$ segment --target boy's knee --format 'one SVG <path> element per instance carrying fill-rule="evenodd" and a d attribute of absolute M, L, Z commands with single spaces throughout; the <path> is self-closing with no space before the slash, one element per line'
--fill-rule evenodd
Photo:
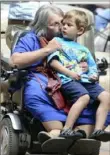
<path fill-rule="evenodd" d="M 99 100 L 103 102 L 103 101 L 109 103 L 110 105 L 110 93 L 109 93 L 106 91 L 102 92 L 99 96 Z"/>
<path fill-rule="evenodd" d="M 89 102 L 90 100 L 90 96 L 87 94 L 83 96 L 85 101 Z"/>
<path fill-rule="evenodd" d="M 109 107 L 109 111 L 110 109 L 110 93 L 106 91 L 102 92 L 99 96 L 99 100 L 101 104 L 102 102 L 105 106 Z"/>

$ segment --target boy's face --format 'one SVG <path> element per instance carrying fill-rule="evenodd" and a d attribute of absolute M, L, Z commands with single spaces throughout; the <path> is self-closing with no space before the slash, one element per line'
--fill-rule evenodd
<path fill-rule="evenodd" d="M 70 19 L 65 19 L 62 21 L 62 25 L 61 28 L 62 34 L 64 38 L 73 40 L 76 39 L 77 35 L 78 37 L 78 33 L 79 31 L 75 22 L 75 19 L 73 18 L 68 18 Z"/>

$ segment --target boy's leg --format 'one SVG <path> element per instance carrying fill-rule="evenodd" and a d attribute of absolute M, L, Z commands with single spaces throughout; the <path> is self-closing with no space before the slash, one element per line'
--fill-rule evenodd
<path fill-rule="evenodd" d="M 98 100 L 100 101 L 100 103 L 96 112 L 96 120 L 95 127 L 94 131 L 90 137 L 90 138 L 99 140 L 104 141 L 110 141 L 110 133 L 105 131 L 104 130 L 103 128 L 106 120 L 110 105 L 109 93 L 108 93 L 97 83 L 92 84 L 94 83 L 90 84 L 85 84 L 84 86 L 88 91 L 90 95 L 90 97 L 91 97 L 95 100 L 93 101 Z"/>
<path fill-rule="evenodd" d="M 86 133 L 87 138 L 91 135 L 94 130 L 95 126 L 93 125 L 85 124 L 87 125 L 79 125 L 74 128 L 75 131 L 82 130 L 84 130 Z"/>
<path fill-rule="evenodd" d="M 75 133 L 73 133 L 72 132 L 72 128 L 74 125 L 76 121 L 76 120 L 79 116 L 82 111 L 87 105 L 89 103 L 89 99 L 90 99 L 87 91 L 79 82 L 75 81 L 72 81 L 62 86 L 62 92 L 66 99 L 72 106 L 69 112 L 65 125 L 62 132 L 61 132 L 60 136 L 66 137 L 70 132 L 70 137 L 72 137 L 72 133 L 73 134 L 73 138 L 75 135 Z M 76 135 L 77 137 L 77 134 Z"/>
<path fill-rule="evenodd" d="M 95 130 L 100 130 L 101 129 L 102 130 L 106 120 L 108 112 L 109 112 L 110 104 L 110 94 L 108 92 L 104 91 L 100 94 L 99 95 L 97 99 L 101 102 L 100 103 L 96 113 L 96 121 Z"/>
<path fill-rule="evenodd" d="M 107 115 L 109 111 L 110 105 L 110 101 L 109 97 L 110 97 L 109 93 L 105 91 L 103 91 L 98 97 L 99 102 L 100 100 L 100 104 L 97 110 L 96 115 L 96 121 L 95 130 L 90 137 L 90 138 L 106 142 L 106 141 L 110 141 L 110 132 L 105 131 L 104 132 L 103 127 L 107 118 Z"/>
<path fill-rule="evenodd" d="M 65 124 L 64 129 L 68 128 L 72 128 L 74 125 L 77 119 L 82 111 L 87 105 L 89 102 L 89 95 L 85 94 L 87 95 L 84 95 L 80 97 L 79 98 L 72 106 L 68 114 L 68 116 Z"/>

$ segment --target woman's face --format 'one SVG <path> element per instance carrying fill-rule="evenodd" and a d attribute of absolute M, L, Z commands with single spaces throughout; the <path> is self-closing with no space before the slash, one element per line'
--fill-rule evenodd
<path fill-rule="evenodd" d="M 49 15 L 48 22 L 48 24 L 47 29 L 48 27 L 47 32 L 47 39 L 50 40 L 54 37 L 57 36 L 59 36 L 61 34 L 60 30 L 61 26 L 61 22 L 63 18 L 62 16 L 55 14 L 52 13 L 50 17 Z"/>

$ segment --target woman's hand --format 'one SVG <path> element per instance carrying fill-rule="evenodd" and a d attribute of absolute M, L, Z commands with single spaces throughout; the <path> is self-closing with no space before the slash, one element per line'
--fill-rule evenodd
<path fill-rule="evenodd" d="M 49 41 L 48 45 L 44 48 L 48 49 L 49 53 L 55 52 L 55 51 L 63 49 L 62 48 L 62 47 L 55 39 L 51 39 L 53 40 Z"/>

